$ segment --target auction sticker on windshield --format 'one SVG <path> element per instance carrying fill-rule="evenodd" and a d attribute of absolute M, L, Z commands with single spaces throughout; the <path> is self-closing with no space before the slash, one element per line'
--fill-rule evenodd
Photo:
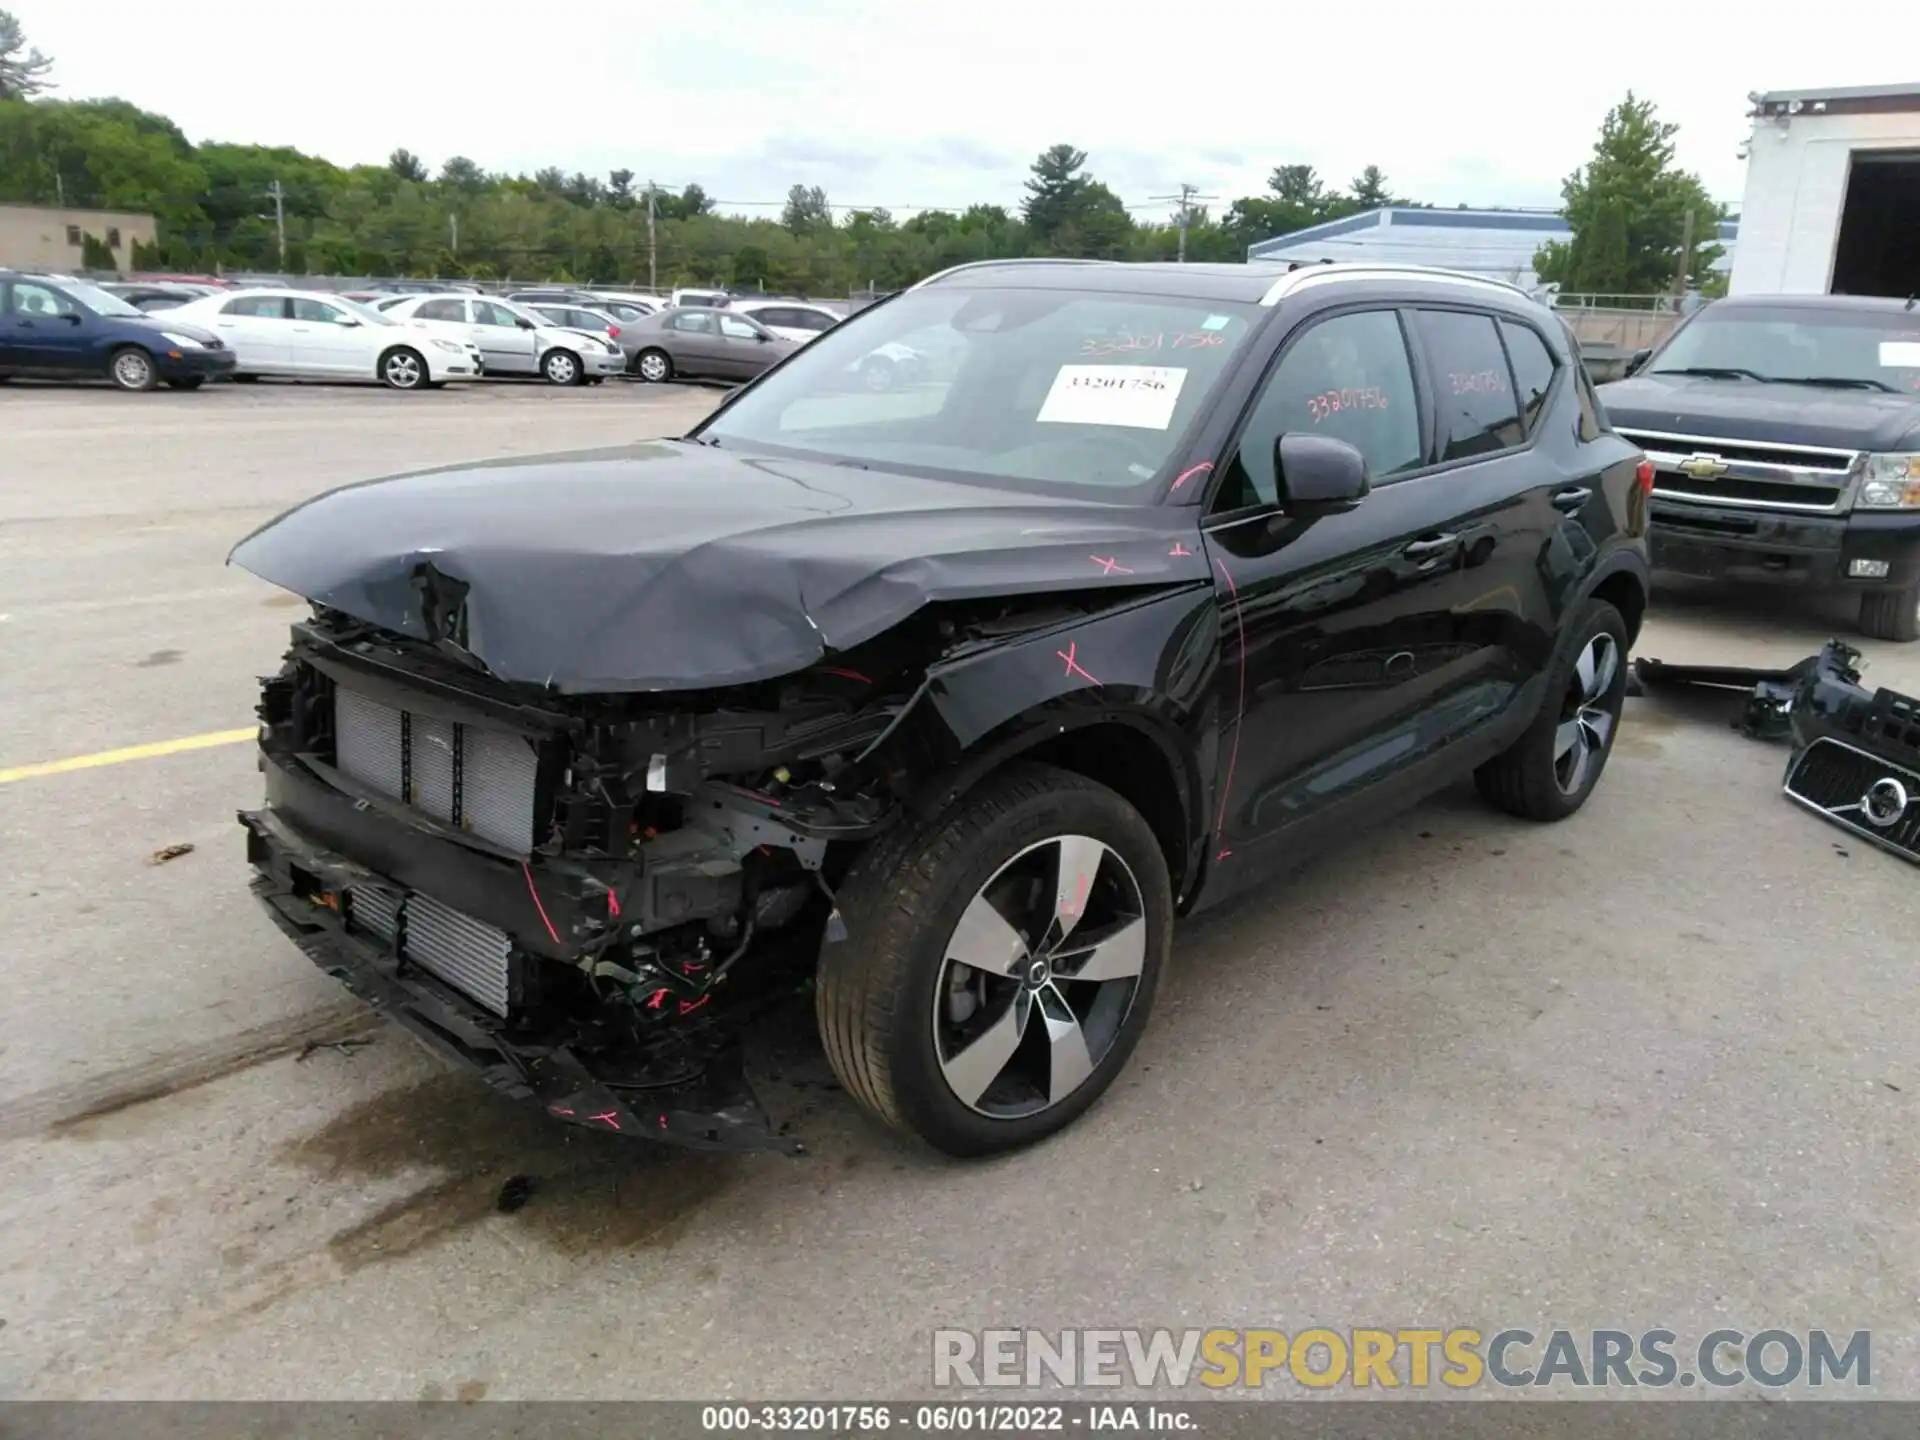
<path fill-rule="evenodd" d="M 1920 342 L 1910 341 L 1886 341 L 1879 344 L 1879 365 L 1889 368 L 1920 368 Z"/>
<path fill-rule="evenodd" d="M 1037 422 L 1119 426 L 1163 430 L 1168 428 L 1188 370 L 1178 367 L 1094 365 L 1062 365 L 1036 417 Z"/>

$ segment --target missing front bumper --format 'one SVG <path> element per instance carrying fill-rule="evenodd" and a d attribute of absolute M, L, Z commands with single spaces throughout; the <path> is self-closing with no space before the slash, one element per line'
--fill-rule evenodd
<path fill-rule="evenodd" d="M 638 1070 L 633 1057 L 586 1051 L 562 1039 L 520 1037 L 509 1023 L 374 940 L 347 927 L 338 898 L 356 886 L 392 884 L 364 867 L 308 840 L 269 810 L 240 812 L 255 873 L 252 889 L 269 915 L 310 960 L 383 1015 L 400 1025 L 444 1060 L 473 1072 L 504 1095 L 537 1103 L 557 1120 L 586 1128 L 708 1150 L 803 1152 L 801 1144 L 777 1133 L 746 1079 L 738 1043 L 727 1043 L 703 1057 L 696 1071 L 683 1070 L 667 1083 L 622 1083 Z"/>

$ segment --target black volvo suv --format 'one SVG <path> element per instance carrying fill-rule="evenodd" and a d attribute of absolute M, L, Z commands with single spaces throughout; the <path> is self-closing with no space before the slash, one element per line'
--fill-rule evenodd
<path fill-rule="evenodd" d="M 1704 307 L 1638 361 L 1631 377 L 1600 389 L 1608 412 L 1626 437 L 1645 448 L 1657 468 L 1652 510 L 1654 564 L 1674 572 L 1766 583 L 1849 589 L 1860 594 L 1860 628 L 1871 637 L 1904 642 L 1920 638 L 1920 312 L 1911 300 L 1826 296 L 1767 296 L 1725 299 Z"/>
<path fill-rule="evenodd" d="M 862 312 L 732 396 L 683 440 L 422 472 L 343 488 L 297 507 L 237 545 L 233 561 L 313 602 L 259 705 L 266 804 L 242 815 L 259 897 L 310 957 L 440 1052 L 570 1124 L 698 1146 L 787 1147 L 742 1080 L 738 1040 L 749 1019 L 809 986 L 826 1052 L 847 1090 L 878 1117 L 959 1155 L 1020 1146 L 1068 1124 L 1111 1084 L 1148 1020 L 1178 917 L 1270 879 L 1276 869 L 1469 773 L 1493 805 L 1554 821 L 1579 810 L 1602 774 L 1620 719 L 1628 653 L 1647 602 L 1647 463 L 1609 427 L 1560 322 L 1510 286 L 1412 269 L 1003 262 L 950 270 Z M 902 345 L 940 359 L 910 385 L 880 394 L 861 381 L 865 357 Z"/>

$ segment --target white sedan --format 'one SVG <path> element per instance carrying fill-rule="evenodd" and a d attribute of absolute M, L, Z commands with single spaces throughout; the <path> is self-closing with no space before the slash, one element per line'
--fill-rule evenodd
<path fill-rule="evenodd" d="M 478 345 L 489 375 L 513 374 L 541 376 L 554 385 L 571 385 L 597 381 L 625 372 L 626 356 L 613 341 L 575 329 L 554 326 L 547 318 L 523 305 L 493 297 L 443 294 L 410 296 L 380 303 L 382 315 L 405 327 Z"/>
<path fill-rule="evenodd" d="M 736 313 L 746 314 L 777 335 L 803 344 L 837 325 L 846 317 L 821 305 L 796 301 L 772 299 L 733 299 L 727 308 Z"/>
<path fill-rule="evenodd" d="M 408 333 L 388 317 L 338 296 L 294 290 L 261 288 L 210 295 L 166 312 L 170 321 L 202 325 L 217 334 L 236 354 L 235 379 L 250 380 L 263 376 L 376 381 L 398 390 L 440 387 L 451 379 L 477 379 L 482 369 L 481 351 L 465 340 Z"/>

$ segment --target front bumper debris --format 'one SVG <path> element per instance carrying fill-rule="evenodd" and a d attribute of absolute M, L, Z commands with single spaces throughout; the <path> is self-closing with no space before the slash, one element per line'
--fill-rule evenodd
<path fill-rule="evenodd" d="M 470 1071 L 510 1098 L 534 1101 L 558 1121 L 591 1129 L 708 1150 L 804 1152 L 804 1146 L 777 1133 L 745 1078 L 742 1054 L 736 1041 L 702 1057 L 700 1066 L 651 1080 L 637 1067 L 550 1035 L 518 1035 L 507 1022 L 344 922 L 339 897 L 356 885 L 391 883 L 355 862 L 306 838 L 270 810 L 240 812 L 255 873 L 252 890 L 279 928 L 320 968 L 445 1060 Z"/>
<path fill-rule="evenodd" d="M 1782 788 L 1788 798 L 1871 843 L 1913 863 L 1920 863 L 1920 700 L 1885 688 L 1869 689 L 1861 683 L 1862 658 L 1857 650 L 1834 638 L 1816 654 L 1784 670 L 1670 665 L 1647 657 L 1634 660 L 1634 674 L 1646 692 L 1692 687 L 1746 694 L 1743 710 L 1734 727 L 1757 739 L 1791 739 L 1792 747 Z"/>

